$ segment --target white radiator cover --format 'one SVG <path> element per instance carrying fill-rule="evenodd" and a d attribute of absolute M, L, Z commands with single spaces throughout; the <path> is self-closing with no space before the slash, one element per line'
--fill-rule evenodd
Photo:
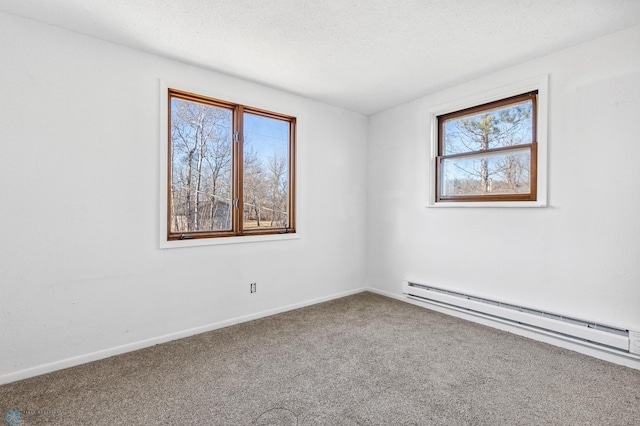
<path fill-rule="evenodd" d="M 636 332 L 593 322 L 564 316 L 529 308 L 480 297 L 407 281 L 403 281 L 403 293 L 414 299 L 429 303 L 452 308 L 531 327 L 607 348 L 626 353 L 640 353 L 640 345 L 636 345 Z"/>

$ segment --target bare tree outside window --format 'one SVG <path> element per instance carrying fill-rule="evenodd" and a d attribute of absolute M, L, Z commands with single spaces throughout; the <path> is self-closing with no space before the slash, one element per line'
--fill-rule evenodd
<path fill-rule="evenodd" d="M 494 200 L 498 201 L 535 200 L 536 152 L 535 130 L 536 104 L 536 92 L 526 94 L 485 105 L 443 115 L 438 117 L 439 137 L 439 145 L 437 185 L 438 201 L 481 201 Z"/>
<path fill-rule="evenodd" d="M 231 160 L 232 154 L 231 130 L 232 110 L 202 103 L 174 98 L 171 101 L 171 209 L 171 231 L 178 232 L 224 230 L 231 230 L 231 212 L 232 196 L 231 192 L 232 176 Z"/>
<path fill-rule="evenodd" d="M 244 120 L 244 212 L 243 217 L 245 229 L 253 228 L 288 227 L 288 170 L 289 122 L 259 115 L 245 113 Z"/>
<path fill-rule="evenodd" d="M 168 240 L 295 232 L 293 217 L 293 198 L 295 138 L 295 118 L 169 89 L 169 180 L 167 236 Z"/>

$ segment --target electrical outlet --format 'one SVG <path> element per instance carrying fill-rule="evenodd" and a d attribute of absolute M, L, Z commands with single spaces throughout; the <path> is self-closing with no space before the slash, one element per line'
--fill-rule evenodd
<path fill-rule="evenodd" d="M 629 352 L 632 353 L 640 355 L 640 332 L 634 331 L 630 331 L 629 334 L 630 343 Z"/>
<path fill-rule="evenodd" d="M 256 293 L 257 289 L 256 291 L 256 282 L 252 282 L 254 283 L 250 283 L 250 292 L 251 294 Z"/>

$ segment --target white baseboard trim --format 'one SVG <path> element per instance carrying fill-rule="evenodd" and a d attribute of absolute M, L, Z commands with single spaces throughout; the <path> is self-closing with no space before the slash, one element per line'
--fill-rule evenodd
<path fill-rule="evenodd" d="M 367 291 L 417 306 L 488 326 L 587 355 L 599 359 L 635 369 L 640 370 L 640 357 L 617 353 L 583 342 L 576 341 L 522 325 L 516 325 L 478 314 L 474 314 L 461 310 L 424 301 L 412 299 L 403 294 L 397 294 L 369 287 L 365 287 L 357 289 L 309 300 L 227 320 L 114 347 L 28 368 L 0 376 L 0 385 L 25 379 L 95 361 L 179 339 L 262 318 Z"/>
<path fill-rule="evenodd" d="M 297 309 L 367 291 L 367 287 L 330 295 L 260 312 L 185 330 L 97 351 L 36 366 L 6 374 L 0 376 L 0 385 L 5 384 L 37 376 L 118 355 L 179 339 L 258 319 Z"/>
<path fill-rule="evenodd" d="M 465 310 L 428 301 L 413 299 L 404 294 L 396 294 L 381 290 L 371 288 L 367 288 L 367 291 L 395 299 L 421 307 L 505 331 L 521 336 L 570 350 L 602 360 L 635 369 L 640 370 L 640 357 L 633 354 L 626 354 L 574 339 L 570 337 L 565 337 L 521 324 L 516 324 L 491 317 L 478 313 L 472 313 Z"/>

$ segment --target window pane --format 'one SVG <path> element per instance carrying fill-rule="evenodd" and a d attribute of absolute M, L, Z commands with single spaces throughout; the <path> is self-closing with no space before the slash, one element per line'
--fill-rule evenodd
<path fill-rule="evenodd" d="M 443 124 L 443 155 L 462 153 L 527 144 L 531 143 L 533 138 L 533 119 L 532 114 L 533 104 L 530 100 L 486 110 L 479 113 L 474 113 L 445 120 Z"/>
<path fill-rule="evenodd" d="M 243 174 L 243 225 L 245 229 L 274 227 L 283 228 L 289 226 L 289 121 L 248 113 L 244 113 Z"/>
<path fill-rule="evenodd" d="M 501 194 L 517 194 L 530 192 L 530 163 L 531 155 L 530 148 L 522 148 L 485 155 L 476 155 L 444 159 L 440 162 L 441 174 L 441 184 L 440 191 L 442 197 L 455 196 Z"/>
<path fill-rule="evenodd" d="M 232 228 L 231 216 L 232 196 L 232 109 L 176 98 L 171 98 L 171 203 L 170 207 L 171 219 L 171 233 L 228 230 Z"/>

